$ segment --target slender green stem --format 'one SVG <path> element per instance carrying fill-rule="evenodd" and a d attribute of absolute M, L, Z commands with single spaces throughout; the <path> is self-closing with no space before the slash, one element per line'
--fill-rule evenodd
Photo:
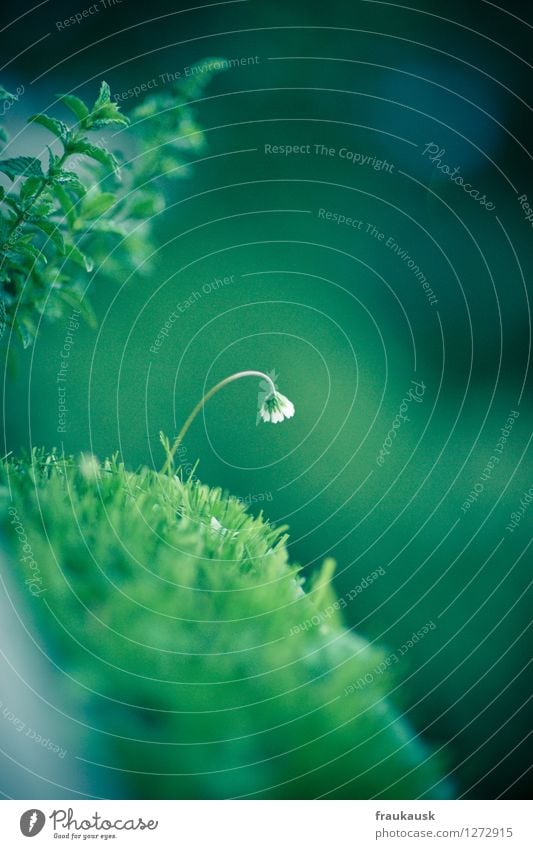
<path fill-rule="evenodd" d="M 171 470 L 174 456 L 179 446 L 183 440 L 189 428 L 198 414 L 202 409 L 208 400 L 216 394 L 221 389 L 228 384 L 236 380 L 246 377 L 259 377 L 267 381 L 270 385 L 272 392 L 275 393 L 276 389 L 274 384 L 270 377 L 261 371 L 251 370 L 246 370 L 234 374 L 223 379 L 209 390 L 200 400 L 189 415 L 179 433 L 174 441 L 166 460 L 161 470 L 162 475 Z"/>

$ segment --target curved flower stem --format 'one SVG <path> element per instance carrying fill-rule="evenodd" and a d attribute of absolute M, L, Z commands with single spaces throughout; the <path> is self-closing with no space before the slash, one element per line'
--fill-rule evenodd
<path fill-rule="evenodd" d="M 202 409 L 208 400 L 216 394 L 221 389 L 228 384 L 239 379 L 246 377 L 259 377 L 267 381 L 270 385 L 273 394 L 276 392 L 276 388 L 271 378 L 263 372 L 254 370 L 247 370 L 238 372 L 223 379 L 209 390 L 201 399 L 194 408 L 186 420 L 175 440 L 169 452 L 167 452 L 167 458 L 161 470 L 161 474 L 165 474 L 172 469 L 174 456 L 179 446 L 183 440 L 189 428 L 198 414 Z"/>

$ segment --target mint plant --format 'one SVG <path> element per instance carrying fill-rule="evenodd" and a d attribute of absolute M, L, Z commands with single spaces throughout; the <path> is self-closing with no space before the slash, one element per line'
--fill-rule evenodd
<path fill-rule="evenodd" d="M 45 114 L 34 115 L 28 120 L 43 127 L 52 135 L 46 157 L 14 156 L 0 160 L 0 171 L 11 181 L 7 190 L 0 186 L 0 300 L 4 306 L 8 325 L 12 325 L 25 348 L 33 343 L 41 315 L 53 321 L 75 307 L 93 324 L 94 317 L 86 291 L 90 273 L 94 270 L 112 278 L 137 269 L 149 270 L 147 259 L 154 249 L 152 220 L 165 206 L 164 180 L 186 176 L 189 158 L 205 145 L 205 137 L 187 100 L 199 95 L 212 75 L 207 74 L 192 83 L 177 83 L 137 105 L 128 118 L 113 100 L 108 83 L 104 82 L 92 107 L 73 94 L 60 95 L 59 100 L 70 116 L 68 121 Z M 95 132 L 128 130 L 129 158 L 111 148 L 109 142 L 95 137 Z M 14 96 L 0 88 L 0 101 L 10 104 Z M 7 134 L 2 130 L 0 144 L 7 144 Z"/>

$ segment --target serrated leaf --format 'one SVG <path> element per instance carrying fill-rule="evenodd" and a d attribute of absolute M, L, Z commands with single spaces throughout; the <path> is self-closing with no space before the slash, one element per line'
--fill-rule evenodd
<path fill-rule="evenodd" d="M 20 199 L 25 200 L 37 192 L 42 185 L 42 180 L 38 177 L 29 177 L 22 186 L 20 190 Z"/>
<path fill-rule="evenodd" d="M 80 98 L 74 95 L 64 94 L 66 95 L 59 95 L 60 99 L 75 116 L 80 123 L 90 114 L 90 110 Z"/>
<path fill-rule="evenodd" d="M 6 194 L 3 200 L 4 203 L 14 212 L 16 217 L 17 217 L 23 212 L 22 208 L 19 204 L 17 198 L 11 195 Z"/>
<path fill-rule="evenodd" d="M 80 198 L 85 194 L 87 190 L 75 172 L 65 171 L 60 171 L 54 178 L 53 182 L 57 185 L 63 185 L 75 192 Z"/>
<path fill-rule="evenodd" d="M 91 259 L 81 252 L 77 246 L 72 244 L 67 244 L 65 247 L 65 255 L 88 272 L 93 270 L 94 265 Z"/>
<path fill-rule="evenodd" d="M 103 80 L 100 90 L 99 95 L 93 106 L 87 125 L 92 129 L 101 128 L 115 123 L 126 127 L 129 123 L 129 119 L 121 113 L 119 105 L 111 100 L 111 94 L 109 85 Z"/>
<path fill-rule="evenodd" d="M 84 154 L 110 169 L 117 175 L 119 174 L 119 165 L 113 154 L 103 148 L 92 144 L 85 139 L 81 139 L 76 142 L 74 149 L 75 152 Z"/>
<path fill-rule="evenodd" d="M 61 170 L 54 176 L 53 181 L 59 184 L 68 184 L 76 182 L 80 182 L 79 176 L 76 172 L 67 170 Z"/>
<path fill-rule="evenodd" d="M 91 115 L 90 122 L 90 129 L 97 129 L 113 124 L 118 124 L 124 126 L 128 126 L 130 122 L 126 116 L 120 113 L 118 104 L 108 104 Z"/>
<path fill-rule="evenodd" d="M 43 252 L 31 244 L 25 241 L 18 240 L 10 248 L 11 252 L 25 256 L 36 261 L 41 261 L 47 264 L 47 259 Z"/>
<path fill-rule="evenodd" d="M 111 102 L 111 93 L 109 85 L 106 81 L 102 81 L 100 88 L 99 94 L 93 106 L 92 113 L 96 112 L 102 107 L 107 104 Z"/>
<path fill-rule="evenodd" d="M 45 114 L 38 114 L 29 118 L 28 122 L 36 123 L 44 127 L 58 137 L 62 142 L 66 143 L 69 136 L 69 128 L 65 123 L 57 119 L 50 117 Z"/>
<path fill-rule="evenodd" d="M 21 156 L 4 160 L 0 160 L 0 171 L 6 174 L 12 181 L 20 175 L 31 176 L 44 177 L 41 166 L 41 161 L 37 158 L 26 156 Z"/>
<path fill-rule="evenodd" d="M 129 126 L 129 119 L 119 113 L 115 116 L 111 116 L 106 118 L 102 118 L 100 117 L 91 122 L 91 129 L 98 129 L 115 124 L 123 126 Z"/>
<path fill-rule="evenodd" d="M 22 201 L 25 201 L 30 199 L 32 195 L 39 191 L 43 183 L 43 181 L 38 177 L 28 177 L 28 178 L 21 187 L 19 196 Z"/>
<path fill-rule="evenodd" d="M 55 203 L 53 197 L 47 193 L 41 195 L 37 201 L 33 203 L 28 207 L 28 211 L 30 218 L 29 220 L 33 220 L 48 216 L 55 210 Z"/>

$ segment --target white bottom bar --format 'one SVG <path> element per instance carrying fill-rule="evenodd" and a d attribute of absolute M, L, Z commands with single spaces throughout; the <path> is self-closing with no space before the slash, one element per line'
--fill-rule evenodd
<path fill-rule="evenodd" d="M 29 846 L 45 847 L 69 844 L 106 846 L 186 847 L 190 849 L 212 849 L 219 846 L 234 849 L 282 849 L 295 846 L 304 849 L 387 847 L 405 847 L 409 848 L 489 846 L 507 849 L 532 849 L 533 833 L 529 803 L 520 801 L 440 801 L 436 802 L 384 801 L 37 801 L 10 801 L 0 801 L 0 830 L 3 847 Z M 34 836 L 35 845 L 28 842 Z"/>

